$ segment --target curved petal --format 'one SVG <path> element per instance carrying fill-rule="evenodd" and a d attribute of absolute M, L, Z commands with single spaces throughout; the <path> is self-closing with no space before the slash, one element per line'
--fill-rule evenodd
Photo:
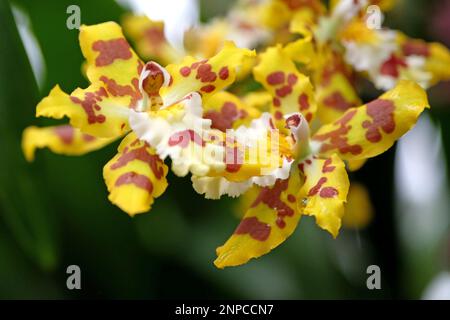
<path fill-rule="evenodd" d="M 39 148 L 49 148 L 53 153 L 68 155 L 82 155 L 101 148 L 107 145 L 115 140 L 115 138 L 97 138 L 87 134 L 83 133 L 79 130 L 74 128 L 69 125 L 62 125 L 58 126 L 40 128 L 33 126 L 26 128 L 23 133 L 22 142 L 22 148 L 27 161 L 34 161 L 35 150 Z"/>
<path fill-rule="evenodd" d="M 253 258 L 257 258 L 269 252 L 287 239 L 294 231 L 299 221 L 301 215 L 297 208 L 296 200 L 296 195 L 302 184 L 302 180 L 297 169 L 293 169 L 289 178 L 285 180 L 277 180 L 274 186 L 262 188 L 255 200 L 244 216 L 234 233 L 223 246 L 216 249 L 218 257 L 213 263 L 219 268 L 244 264 Z"/>
<path fill-rule="evenodd" d="M 211 128 L 220 130 L 224 132 L 228 129 L 235 129 L 242 125 L 249 125 L 252 120 L 258 118 L 261 113 L 259 110 L 253 107 L 249 106 L 242 102 L 240 98 L 226 91 L 222 91 L 211 96 L 203 105 L 203 117 L 212 121 Z"/>
<path fill-rule="evenodd" d="M 106 89 L 112 94 L 116 86 L 125 86 L 138 84 L 139 77 L 143 64 L 128 43 L 123 34 L 120 26 L 114 22 L 106 22 L 104 23 L 88 26 L 84 25 L 80 27 L 79 41 L 83 55 L 86 59 L 87 68 L 86 71 L 87 76 L 91 83 L 99 82 L 104 83 L 113 80 L 115 84 Z M 133 97 L 129 94 L 130 101 Z"/>
<path fill-rule="evenodd" d="M 129 130 L 128 122 L 129 110 L 137 107 L 142 99 L 142 95 L 139 86 L 139 78 L 143 67 L 142 63 L 130 47 L 123 35 L 120 27 L 114 21 L 91 26 L 81 26 L 80 31 L 80 45 L 86 60 L 86 74 L 92 84 L 86 89 L 77 89 L 69 95 L 65 93 L 57 85 L 37 106 L 36 115 L 60 119 L 65 116 L 69 117 L 71 125 L 86 133 L 100 137 L 117 137 L 125 133 Z"/>
<path fill-rule="evenodd" d="M 430 84 L 435 84 L 441 81 L 445 81 L 450 79 L 450 68 L 448 67 L 450 63 L 450 51 L 443 45 L 439 43 L 428 43 L 419 39 L 412 39 L 399 32 L 398 33 L 399 42 L 401 49 L 401 54 L 406 61 L 413 59 L 413 61 L 416 60 L 423 61 L 422 67 L 425 71 L 430 73 L 431 77 Z"/>
<path fill-rule="evenodd" d="M 330 50 L 325 49 L 316 56 L 318 67 L 314 72 L 314 81 L 316 92 L 316 100 L 318 105 L 318 109 L 317 113 L 320 120 L 323 124 L 332 122 L 344 114 L 349 108 L 360 106 L 361 102 L 356 92 L 354 85 L 354 76 L 350 67 L 346 65 L 341 56 L 337 53 Z"/>
<path fill-rule="evenodd" d="M 261 83 L 272 96 L 273 100 L 271 111 L 277 121 L 277 125 L 280 129 L 284 127 L 284 115 L 300 112 L 308 122 L 311 122 L 316 111 L 316 105 L 313 93 L 313 88 L 309 80 L 309 78 L 299 72 L 295 65 L 285 52 L 284 53 L 280 46 L 270 48 L 260 56 L 260 62 L 254 69 L 254 75 L 256 80 Z"/>
<path fill-rule="evenodd" d="M 382 153 L 391 147 L 394 143 L 398 139 L 411 129 L 424 109 L 429 107 L 425 91 L 414 82 L 402 80 L 395 88 L 385 93 L 375 100 L 358 108 L 351 108 L 341 117 L 333 123 L 322 126 L 312 138 L 312 148 L 322 156 L 327 157 L 336 152 L 343 160 L 355 160 L 373 157 Z"/>
<path fill-rule="evenodd" d="M 145 16 L 137 16 L 129 14 L 122 19 L 122 24 L 125 34 L 135 43 L 137 51 L 141 57 L 148 61 L 153 60 L 165 65 L 179 61 L 182 57 L 180 53 L 168 42 L 164 33 L 164 21 L 154 21 Z"/>
<path fill-rule="evenodd" d="M 70 96 L 62 91 L 58 85 L 53 88 L 49 95 L 42 100 L 37 106 L 36 111 L 36 116 L 40 117 L 42 116 L 57 119 L 61 119 L 67 116 L 70 120 L 71 126 L 79 129 L 83 132 L 98 137 L 118 137 L 129 131 L 128 119 L 130 110 L 127 106 L 128 97 L 115 97 L 108 93 L 103 86 L 97 84 L 85 89 L 76 89 Z"/>
<path fill-rule="evenodd" d="M 155 198 L 159 197 L 166 189 L 168 185 L 166 178 L 168 171 L 167 167 L 154 151 L 146 143 L 139 140 L 134 133 L 130 133 L 122 142 L 118 149 L 118 154 L 106 164 L 103 170 L 103 176 L 109 192 L 109 200 L 131 216 L 137 214 L 146 212 L 150 210 Z"/>
<path fill-rule="evenodd" d="M 300 170 L 304 173 L 305 182 L 297 195 L 299 207 L 303 214 L 314 216 L 318 225 L 323 229 L 331 233 L 332 237 L 337 237 L 341 224 L 341 219 L 344 213 L 344 204 L 346 200 L 349 187 L 349 181 L 344 163 L 337 155 L 333 155 L 326 159 L 308 158 L 299 165 Z"/>
<path fill-rule="evenodd" d="M 255 52 L 250 50 L 237 48 L 232 42 L 225 42 L 223 49 L 214 56 L 209 59 L 198 60 L 189 56 L 184 59 L 181 63 L 168 65 L 166 69 L 171 76 L 171 80 L 168 86 L 161 88 L 160 93 L 166 107 L 182 99 L 188 94 L 192 92 L 200 92 L 205 102 L 212 94 L 216 93 L 234 82 L 237 70 L 243 63 L 245 57 L 255 56 Z"/>

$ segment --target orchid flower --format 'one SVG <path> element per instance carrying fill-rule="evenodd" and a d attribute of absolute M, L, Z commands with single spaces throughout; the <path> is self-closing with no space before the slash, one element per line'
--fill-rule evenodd
<path fill-rule="evenodd" d="M 143 63 L 133 51 L 116 23 L 109 22 L 91 26 L 82 26 L 80 32 L 80 45 L 86 61 L 86 73 L 91 85 L 85 89 L 77 89 L 68 95 L 57 86 L 37 106 L 36 115 L 59 119 L 69 117 L 70 125 L 46 128 L 31 127 L 26 129 L 23 136 L 23 148 L 27 159 L 33 160 L 35 148 L 49 147 L 54 152 L 70 155 L 78 155 L 95 150 L 117 139 L 126 135 L 118 149 L 118 154 L 105 165 L 103 173 L 108 189 L 110 201 L 131 215 L 149 211 L 155 198 L 159 197 L 166 189 L 168 168 L 163 161 L 168 156 L 172 161 L 172 171 L 181 177 L 191 173 L 199 179 L 208 178 L 236 184 L 250 185 L 254 183 L 266 185 L 281 177 L 286 177 L 290 163 L 290 153 L 277 153 L 271 163 L 248 162 L 246 154 L 250 153 L 251 146 L 229 142 L 221 131 L 211 127 L 211 120 L 203 117 L 203 103 L 207 104 L 212 97 L 234 81 L 239 66 L 244 57 L 255 55 L 252 51 L 235 47 L 232 43 L 227 42 L 219 53 L 209 59 L 197 60 L 192 57 L 185 57 L 179 65 L 173 64 L 164 68 L 154 62 Z M 271 150 L 269 146 L 261 152 L 271 158 Z M 273 146 L 279 148 L 278 143 L 288 143 L 276 140 Z M 250 113 L 242 110 L 242 119 Z M 244 127 L 239 133 L 245 136 L 246 132 Z M 231 187 L 225 193 L 233 194 Z"/>
<path fill-rule="evenodd" d="M 288 179 L 278 179 L 273 186 L 260 188 L 256 197 L 233 234 L 224 245 L 217 249 L 218 257 L 214 264 L 220 268 L 239 265 L 265 254 L 285 241 L 294 231 L 302 215 L 314 216 L 319 227 L 329 232 L 334 237 L 338 236 L 349 186 L 349 182 L 344 161 L 365 159 L 377 156 L 391 147 L 395 141 L 413 127 L 423 110 L 429 107 L 426 94 L 420 86 L 411 81 L 400 81 L 395 88 L 381 95 L 378 99 L 358 107 L 348 109 L 343 115 L 333 122 L 322 126 L 314 134 L 309 124 L 315 115 L 314 103 L 311 98 L 309 79 L 299 72 L 281 46 L 270 48 L 260 56 L 260 62 L 254 69 L 255 78 L 273 95 L 271 113 L 278 129 L 293 138 L 292 151 L 294 161 Z"/>

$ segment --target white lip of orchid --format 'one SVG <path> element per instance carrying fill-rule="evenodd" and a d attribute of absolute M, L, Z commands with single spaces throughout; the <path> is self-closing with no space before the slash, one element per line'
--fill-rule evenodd
<path fill-rule="evenodd" d="M 172 161 L 172 171 L 179 176 L 184 176 L 190 173 L 202 176 L 207 174 L 211 169 L 220 171 L 224 169 L 225 163 L 207 155 L 215 155 L 220 156 L 223 152 L 219 146 L 211 144 L 207 144 L 205 148 L 198 147 L 194 142 L 193 147 L 182 148 L 176 145 L 172 147 L 169 142 L 171 138 L 178 133 L 185 132 L 191 130 L 195 133 L 210 130 L 211 120 L 202 118 L 201 98 L 199 94 L 195 92 L 188 95 L 178 103 L 184 104 L 184 109 L 167 118 L 140 112 L 130 112 L 129 122 L 132 129 L 136 134 L 140 140 L 147 142 L 153 148 L 163 161 L 166 157 L 170 157 Z"/>
<path fill-rule="evenodd" d="M 401 79 L 406 79 L 413 80 L 426 90 L 429 87 L 432 77 L 431 73 L 427 72 L 425 69 L 425 65 L 426 61 L 424 57 L 415 55 L 405 57 L 405 62 L 407 66 L 400 69 L 398 77 L 394 77 L 389 75 L 384 75 L 380 73 L 379 68 L 376 70 L 372 70 L 368 73 L 370 77 L 374 83 L 376 88 L 383 90 L 389 90 L 393 88 L 397 83 Z"/>
<path fill-rule="evenodd" d="M 344 57 L 347 63 L 354 67 L 356 71 L 362 72 L 363 71 L 374 72 L 380 69 L 380 67 L 392 54 L 398 50 L 398 45 L 396 42 L 396 35 L 395 31 L 389 30 L 375 30 L 380 39 L 377 44 L 363 44 L 352 41 L 342 41 L 346 51 Z"/>
<path fill-rule="evenodd" d="M 200 194 L 204 194 L 206 199 L 219 199 L 224 195 L 232 197 L 238 197 L 244 193 L 255 184 L 261 187 L 268 187 L 273 186 L 278 179 L 284 180 L 289 177 L 292 165 L 294 161 L 283 158 L 283 166 L 274 170 L 270 174 L 266 175 L 253 177 L 241 182 L 236 182 L 230 181 L 223 177 L 207 177 L 209 176 L 202 177 L 193 175 L 191 178 L 194 190 Z"/>
<path fill-rule="evenodd" d="M 168 155 L 172 160 L 172 169 L 176 175 L 184 176 L 191 172 L 193 176 L 194 189 L 210 198 L 216 198 L 224 194 L 235 196 L 242 194 L 252 185 L 269 186 L 273 185 L 277 179 L 287 179 L 294 160 L 283 158 L 282 166 L 272 167 L 262 171 L 260 176 L 252 177 L 242 182 L 233 182 L 221 177 L 211 177 L 205 176 L 212 170 L 223 171 L 226 165 L 223 159 L 225 147 L 208 143 L 205 147 L 194 151 L 190 148 L 185 148 L 170 146 L 168 142 L 171 136 L 179 132 L 190 130 L 197 132 L 201 130 L 211 130 L 211 120 L 202 118 L 201 96 L 195 92 L 188 95 L 180 102 L 184 104 L 184 112 L 176 114 L 171 118 L 164 118 L 144 112 L 131 111 L 129 121 L 131 128 L 141 140 L 145 141 L 155 149 L 160 158 L 165 159 Z M 249 127 L 240 126 L 232 135 L 239 137 L 252 137 L 247 142 L 246 146 L 252 147 L 251 140 L 257 138 L 267 138 L 267 130 L 272 127 L 271 114 L 265 113 L 258 119 L 253 120 Z M 203 153 L 195 151 L 204 151 L 208 156 L 213 150 L 217 158 L 205 158 Z"/>

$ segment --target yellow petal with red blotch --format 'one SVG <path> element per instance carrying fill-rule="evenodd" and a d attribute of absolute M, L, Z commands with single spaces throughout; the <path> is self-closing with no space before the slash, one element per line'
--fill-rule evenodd
<path fill-rule="evenodd" d="M 223 89 L 234 82 L 237 70 L 242 66 L 245 57 L 250 57 L 255 55 L 254 51 L 238 48 L 231 42 L 226 41 L 224 45 L 223 49 L 214 56 L 209 59 L 199 60 L 189 56 L 184 59 L 181 63 L 168 65 L 166 69 L 171 76 L 171 80 L 168 86 L 161 88 L 160 93 L 166 106 L 170 105 L 180 100 L 188 94 L 192 92 L 199 92 L 205 101 L 212 95 Z"/>
<path fill-rule="evenodd" d="M 340 54 L 331 50 L 327 47 L 323 47 L 320 51 L 317 52 L 316 59 L 317 68 L 313 72 L 313 81 L 315 88 L 315 95 L 318 106 L 317 114 L 322 124 L 330 123 L 334 121 L 345 113 L 349 108 L 360 106 L 361 101 L 356 92 L 354 84 L 354 75 L 352 70 L 343 60 Z"/>
<path fill-rule="evenodd" d="M 42 128 L 32 126 L 25 129 L 22 138 L 22 149 L 27 160 L 28 161 L 33 161 L 34 159 L 36 149 L 41 148 L 49 148 L 53 153 L 68 155 L 82 155 L 101 148 L 115 140 L 115 138 L 97 138 L 87 134 L 83 133 L 78 129 L 73 128 L 69 125 L 61 125 Z"/>
<path fill-rule="evenodd" d="M 109 193 L 109 200 L 131 216 L 149 211 L 153 203 L 155 198 L 159 197 L 166 189 L 168 185 L 166 178 L 168 172 L 168 168 L 149 145 L 139 140 L 133 132 L 123 140 L 118 149 L 118 154 L 106 164 L 103 170 L 103 174 Z"/>
<path fill-rule="evenodd" d="M 293 62 L 280 46 L 270 48 L 265 52 L 260 55 L 260 62 L 254 69 L 254 73 L 255 79 L 263 85 L 273 98 L 272 109 L 272 113 L 277 122 L 277 127 L 284 128 L 285 125 L 283 116 L 298 112 L 302 113 L 307 121 L 311 122 L 315 113 L 317 108 L 314 97 L 313 88 L 308 77 L 300 73 Z"/>
<path fill-rule="evenodd" d="M 257 118 L 262 114 L 258 109 L 248 106 L 242 102 L 240 98 L 226 91 L 222 91 L 211 96 L 203 105 L 203 117 L 212 121 L 211 128 L 217 129 L 226 132 L 227 129 L 235 129 L 242 125 L 249 125 L 252 120 Z"/>
<path fill-rule="evenodd" d="M 297 196 L 299 207 L 303 214 L 314 216 L 318 225 L 323 229 L 329 232 L 333 237 L 337 237 L 341 224 L 341 219 L 344 213 L 344 204 L 346 200 L 349 187 L 349 181 L 344 163 L 337 155 L 333 155 L 329 158 L 325 159 L 309 158 L 303 161 L 299 166 L 300 170 L 304 173 L 305 182 Z"/>
<path fill-rule="evenodd" d="M 344 227 L 351 229 L 360 229 L 364 228 L 368 226 L 372 220 L 374 215 L 374 210 L 370 198 L 368 191 L 365 186 L 359 183 L 352 182 L 349 191 L 347 199 L 347 203 L 345 207 L 345 213 L 342 222 Z"/>
<path fill-rule="evenodd" d="M 384 152 L 392 146 L 396 140 L 402 136 L 412 128 L 425 108 L 429 108 L 426 92 L 416 83 L 406 80 L 400 80 L 396 87 L 382 95 L 377 99 L 360 107 L 350 109 L 341 117 L 333 123 L 322 126 L 312 138 L 312 149 L 325 158 L 336 152 L 343 160 L 356 160 L 374 157 Z"/>
<path fill-rule="evenodd" d="M 401 47 L 402 53 L 405 57 L 418 57 L 424 59 L 424 69 L 431 74 L 431 84 L 435 84 L 440 81 L 445 81 L 450 79 L 450 68 L 448 67 L 450 64 L 450 51 L 443 45 L 439 43 L 428 43 L 422 40 L 409 38 L 400 32 L 398 32 L 398 41 Z"/>
<path fill-rule="evenodd" d="M 37 106 L 36 111 L 36 116 L 43 116 L 57 119 L 61 119 L 66 116 L 70 119 L 70 124 L 74 127 L 79 129 L 83 132 L 98 137 L 108 138 L 111 137 L 117 137 L 129 131 L 128 118 L 130 109 L 127 107 L 128 97 L 120 96 L 112 96 L 101 84 L 97 83 L 92 85 L 86 89 L 77 89 L 69 95 L 62 91 L 58 85 L 53 88 L 49 95 L 42 100 Z"/>
<path fill-rule="evenodd" d="M 109 93 L 113 95 L 125 96 L 129 98 L 125 106 L 132 105 L 137 95 L 141 95 L 138 90 L 139 78 L 143 66 L 142 62 L 129 45 L 123 34 L 120 26 L 114 22 L 108 22 L 89 26 L 82 25 L 80 28 L 79 40 L 83 55 L 86 59 L 87 65 L 86 73 L 89 80 L 94 84 L 98 82 L 103 83 Z"/>
<path fill-rule="evenodd" d="M 125 33 L 136 45 L 136 49 L 141 57 L 148 61 L 153 60 L 161 64 L 165 65 L 176 62 L 182 59 L 181 54 L 174 48 L 170 44 L 167 40 L 164 33 L 164 21 L 154 21 L 145 16 L 139 16 L 128 14 L 123 17 L 121 25 L 122 25 Z"/>
<path fill-rule="evenodd" d="M 240 224 L 225 244 L 216 250 L 218 256 L 214 263 L 219 268 L 244 264 L 253 258 L 259 257 L 269 252 L 283 242 L 293 233 L 300 219 L 300 213 L 297 209 L 296 199 L 295 195 L 301 187 L 302 181 L 297 169 L 293 169 L 289 178 L 285 180 L 277 180 L 274 186 L 262 188 L 253 203 L 244 216 Z"/>

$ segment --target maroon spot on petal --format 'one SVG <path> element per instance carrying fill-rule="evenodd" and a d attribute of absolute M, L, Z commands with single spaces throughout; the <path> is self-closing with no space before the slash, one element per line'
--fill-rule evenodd
<path fill-rule="evenodd" d="M 225 80 L 229 77 L 229 71 L 228 67 L 225 66 L 220 69 L 219 74 L 220 79 Z"/>
<path fill-rule="evenodd" d="M 237 228 L 234 233 L 238 235 L 248 234 L 254 239 L 260 241 L 266 241 L 269 236 L 271 231 L 271 227 L 263 222 L 259 221 L 257 217 L 249 217 L 243 219 Z"/>
<path fill-rule="evenodd" d="M 132 79 L 131 85 L 119 85 L 114 79 L 110 79 L 105 76 L 100 76 L 100 80 L 106 84 L 107 90 L 111 95 L 115 97 L 119 96 L 121 97 L 126 96 L 130 96 L 131 98 L 129 106 L 134 108 L 137 104 L 137 102 L 143 97 L 139 89 L 139 80 L 136 78 Z"/>
<path fill-rule="evenodd" d="M 281 194 L 287 190 L 289 183 L 289 179 L 283 180 L 278 179 L 275 183 L 273 187 L 263 187 L 257 198 L 251 207 L 255 207 L 261 203 L 265 204 L 265 205 L 274 210 L 276 210 L 278 218 L 277 221 L 277 226 L 280 228 L 284 228 L 285 225 L 284 220 L 287 217 L 291 217 L 295 214 L 294 210 L 281 200 Z"/>
<path fill-rule="evenodd" d="M 291 74 L 288 75 L 288 81 L 287 81 L 290 86 L 294 86 L 297 82 L 298 78 L 296 75 L 291 73 Z"/>
<path fill-rule="evenodd" d="M 190 75 L 191 71 L 191 69 L 189 67 L 185 66 L 180 69 L 180 74 L 184 77 L 188 77 Z"/>
<path fill-rule="evenodd" d="M 133 172 L 127 172 L 120 176 L 116 181 L 115 186 L 119 187 L 123 185 L 127 185 L 132 184 L 139 188 L 146 190 L 148 193 L 152 193 L 153 189 L 153 186 L 149 178 L 143 175 Z"/>
<path fill-rule="evenodd" d="M 55 133 L 60 139 L 63 143 L 64 144 L 69 145 L 73 142 L 74 138 L 75 131 L 74 128 L 68 125 L 64 125 L 66 126 L 59 126 L 54 129 Z"/>
<path fill-rule="evenodd" d="M 139 148 L 133 149 L 126 148 L 116 162 L 111 165 L 111 170 L 115 170 L 121 168 L 125 166 L 130 162 L 136 160 L 142 161 L 148 165 L 154 174 L 157 179 L 161 179 L 164 174 L 164 171 L 162 166 L 163 162 L 158 155 L 150 154 L 147 149 L 147 145 Z M 136 140 L 137 144 L 140 140 Z"/>
<path fill-rule="evenodd" d="M 302 111 L 308 109 L 310 107 L 309 102 L 308 96 L 304 93 L 300 95 L 298 99 L 298 102 L 300 106 L 300 111 Z"/>
<path fill-rule="evenodd" d="M 96 66 L 100 67 L 107 66 L 113 63 L 116 59 L 120 59 L 127 60 L 131 58 L 132 54 L 128 42 L 123 38 L 117 38 L 119 39 L 106 40 L 108 41 L 101 40 L 95 41 L 92 45 L 92 49 L 100 53 L 97 57 L 95 62 Z"/>
<path fill-rule="evenodd" d="M 332 172 L 334 171 L 336 167 L 335 166 L 331 166 L 332 162 L 332 159 L 330 158 L 328 159 L 324 162 L 324 164 L 322 170 L 323 173 L 327 173 Z"/>
<path fill-rule="evenodd" d="M 276 90 L 276 95 L 280 97 L 284 97 L 292 93 L 292 87 L 288 85 L 284 86 L 283 87 Z"/>
<path fill-rule="evenodd" d="M 374 143 L 381 141 L 382 137 L 380 129 L 388 134 L 394 132 L 396 125 L 394 119 L 394 114 L 395 106 L 393 102 L 389 100 L 377 99 L 367 104 L 367 114 L 374 120 L 372 121 L 367 120 L 363 122 L 362 126 L 367 129 L 366 134 L 366 139 L 371 142 Z"/>
<path fill-rule="evenodd" d="M 331 198 L 335 197 L 339 194 L 337 189 L 336 189 L 332 187 L 324 187 L 320 192 L 320 197 L 325 198 Z"/>
<path fill-rule="evenodd" d="M 212 70 L 212 66 L 209 64 L 203 64 L 199 66 L 197 72 L 196 79 L 200 79 L 201 82 L 205 83 L 212 82 L 216 80 L 217 76 Z"/>
<path fill-rule="evenodd" d="M 201 87 L 201 89 L 200 90 L 206 93 L 209 93 L 215 90 L 217 88 L 213 85 L 208 85 Z"/>
<path fill-rule="evenodd" d="M 83 132 L 82 137 L 83 141 L 87 142 L 87 143 L 92 142 L 97 139 L 93 136 L 88 134 L 84 134 Z"/>
<path fill-rule="evenodd" d="M 309 197 L 317 195 L 321 189 L 323 185 L 324 184 L 326 183 L 328 179 L 325 177 L 321 177 L 315 186 L 311 188 L 308 194 Z"/>
<path fill-rule="evenodd" d="M 280 99 L 276 97 L 274 97 L 273 100 L 273 105 L 276 107 L 280 107 L 281 103 Z"/>
<path fill-rule="evenodd" d="M 294 203 L 296 202 L 296 197 L 294 195 L 290 194 L 289 194 L 287 198 L 289 202 Z"/>
<path fill-rule="evenodd" d="M 278 85 L 284 83 L 285 79 L 285 77 L 284 72 L 278 71 L 276 72 L 274 72 L 268 75 L 266 79 L 269 85 Z"/>

